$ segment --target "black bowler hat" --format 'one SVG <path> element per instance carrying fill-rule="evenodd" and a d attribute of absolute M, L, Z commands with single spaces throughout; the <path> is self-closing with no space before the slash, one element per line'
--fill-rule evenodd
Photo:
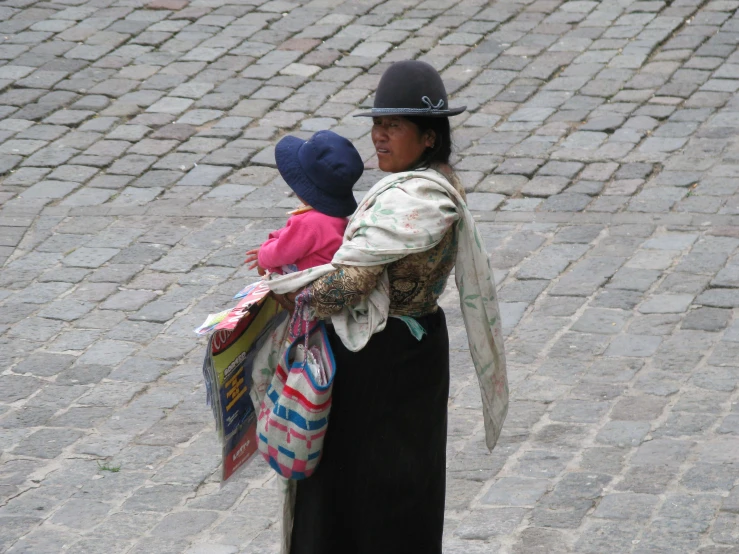
<path fill-rule="evenodd" d="M 358 114 L 356 116 L 374 117 L 391 115 L 425 117 L 446 117 L 461 114 L 467 107 L 449 108 L 447 94 L 442 79 L 438 73 L 430 64 L 415 60 L 408 60 L 394 63 L 384 72 L 379 83 L 376 93 L 372 111 Z"/>
<path fill-rule="evenodd" d="M 348 217 L 357 209 L 357 203 L 352 192 L 353 186 L 362 175 L 364 168 L 363 162 L 357 150 L 349 140 L 331 131 L 325 130 L 316 133 L 307 141 L 289 135 L 282 138 L 277 144 L 275 150 L 276 165 L 284 180 L 297 195 L 318 212 L 335 217 Z"/>

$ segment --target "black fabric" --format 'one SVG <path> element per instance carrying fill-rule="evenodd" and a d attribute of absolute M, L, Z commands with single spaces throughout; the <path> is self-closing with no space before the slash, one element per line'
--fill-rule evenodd
<path fill-rule="evenodd" d="M 412 336 L 404 322 L 392 317 L 383 332 L 375 334 L 363 350 L 356 353 L 348 352 L 331 328 L 330 338 L 337 366 L 333 390 L 333 403 L 321 462 L 313 476 L 298 483 L 290 554 L 441 554 L 444 513 L 446 437 L 449 382 L 449 343 L 444 313 L 440 310 L 419 320 L 428 333 L 420 342 Z"/>

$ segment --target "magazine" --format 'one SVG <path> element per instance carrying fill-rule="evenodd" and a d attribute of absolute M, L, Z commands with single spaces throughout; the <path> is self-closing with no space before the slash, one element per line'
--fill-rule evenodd
<path fill-rule="evenodd" d="M 260 347 L 274 329 L 287 317 L 287 313 L 269 293 L 269 288 L 262 281 L 249 285 L 235 296 L 240 300 L 235 307 L 216 314 L 211 314 L 195 332 L 201 335 L 210 333 L 203 366 L 207 403 L 211 406 L 222 445 L 223 465 L 221 482 L 225 482 L 252 459 L 257 450 L 256 427 L 257 413 L 250 394 L 253 383 L 252 374 L 254 359 Z"/>

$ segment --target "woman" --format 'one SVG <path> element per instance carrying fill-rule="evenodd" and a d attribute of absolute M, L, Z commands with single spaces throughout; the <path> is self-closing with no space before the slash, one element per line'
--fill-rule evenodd
<path fill-rule="evenodd" d="M 319 467 L 311 478 L 289 484 L 285 528 L 285 551 L 292 554 L 441 553 L 444 513 L 446 436 L 449 381 L 449 345 L 444 314 L 437 302 L 453 269 L 462 300 L 461 306 L 482 391 L 487 445 L 494 447 L 507 409 L 507 384 L 497 303 L 488 258 L 463 198 L 463 192 L 450 167 L 451 139 L 448 117 L 461 113 L 465 108 L 447 109 L 447 95 L 441 78 L 430 65 L 416 60 L 394 63 L 381 77 L 372 111 L 359 115 L 373 117 L 372 138 L 381 170 L 391 173 L 370 190 L 349 224 L 341 249 L 322 275 L 307 286 L 304 296 L 316 315 L 331 322 L 329 332 L 337 369 L 329 423 Z M 295 282 L 283 285 L 271 286 L 276 294 L 296 289 Z"/>

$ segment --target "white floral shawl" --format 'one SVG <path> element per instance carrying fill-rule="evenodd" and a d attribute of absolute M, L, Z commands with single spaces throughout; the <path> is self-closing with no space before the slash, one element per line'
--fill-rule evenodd
<path fill-rule="evenodd" d="M 443 174 L 433 170 L 425 170 L 390 174 L 371 188 L 350 220 L 341 247 L 330 264 L 270 279 L 267 283 L 274 292 L 282 294 L 300 289 L 318 278 L 335 270 L 335 265 L 376 266 L 389 264 L 411 254 L 428 250 L 438 244 L 451 226 L 456 224 L 458 244 L 455 266 L 455 277 L 470 349 L 481 390 L 486 443 L 491 450 L 497 442 L 508 408 L 508 389 L 502 330 L 494 281 L 487 253 L 465 201 Z M 352 351 L 360 351 L 375 332 L 383 330 L 389 316 L 389 284 L 386 270 L 379 280 L 376 288 L 363 303 L 352 308 L 347 308 L 331 318 L 335 329 L 345 346 Z M 288 552 L 295 487 L 288 483 L 283 548 Z"/>

